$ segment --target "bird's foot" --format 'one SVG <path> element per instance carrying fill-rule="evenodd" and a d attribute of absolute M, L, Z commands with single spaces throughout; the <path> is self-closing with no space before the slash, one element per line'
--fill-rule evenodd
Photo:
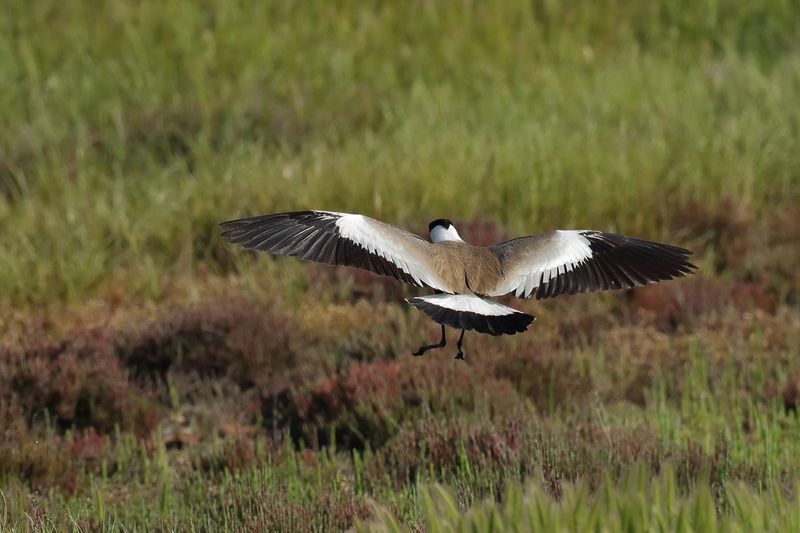
<path fill-rule="evenodd" d="M 417 356 L 422 356 L 426 351 L 433 349 L 445 347 L 445 343 L 440 342 L 435 344 L 425 345 L 421 346 L 417 351 L 412 352 L 412 355 Z"/>
<path fill-rule="evenodd" d="M 427 351 L 431 349 L 441 348 L 446 346 L 445 328 L 442 324 L 441 329 L 442 335 L 441 340 L 437 343 L 427 345 L 423 345 L 416 351 L 412 352 L 412 356 L 421 356 Z"/>
<path fill-rule="evenodd" d="M 462 345 L 464 337 L 465 331 L 466 330 L 462 329 L 461 334 L 458 340 L 457 345 L 457 350 L 458 350 L 454 358 L 454 359 L 459 360 L 465 360 L 464 354 L 462 349 Z"/>

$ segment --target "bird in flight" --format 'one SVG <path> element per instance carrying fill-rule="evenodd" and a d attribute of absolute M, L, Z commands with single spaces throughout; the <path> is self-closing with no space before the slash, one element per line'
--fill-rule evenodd
<path fill-rule="evenodd" d="M 455 359 L 464 359 L 463 342 L 466 329 L 492 335 L 521 333 L 534 321 L 534 317 L 489 299 L 510 293 L 522 298 L 544 299 L 568 294 L 637 287 L 690 274 L 697 268 L 687 259 L 691 252 L 683 248 L 593 230 L 559 230 L 518 238 L 486 247 L 471 245 L 463 241 L 453 224 L 444 218 L 429 223 L 430 242 L 412 233 L 363 215 L 313 210 L 272 214 L 222 222 L 223 239 L 246 248 L 327 264 L 352 266 L 395 278 L 411 285 L 435 289 L 435 293 L 406 300 L 442 326 L 440 342 L 422 346 L 412 354 L 419 356 L 431 349 L 444 347 L 446 343 L 445 326 L 461 329 Z"/>

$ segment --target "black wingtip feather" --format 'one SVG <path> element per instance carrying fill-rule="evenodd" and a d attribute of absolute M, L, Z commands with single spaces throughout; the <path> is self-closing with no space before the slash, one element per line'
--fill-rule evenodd
<path fill-rule="evenodd" d="M 574 288 L 592 291 L 640 287 L 654 282 L 665 281 L 693 274 L 698 268 L 687 259 L 693 253 L 686 249 L 670 245 L 635 239 L 615 234 L 595 232 L 586 232 L 581 234 L 589 240 L 593 256 L 571 270 L 561 274 L 547 282 L 539 284 L 533 295 L 536 299 L 547 299 L 563 294 L 574 294 Z"/>

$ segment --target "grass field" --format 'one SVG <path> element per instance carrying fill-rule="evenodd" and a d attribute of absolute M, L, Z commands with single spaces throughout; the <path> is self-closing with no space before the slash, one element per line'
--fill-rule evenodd
<path fill-rule="evenodd" d="M 607 0 L 577 5 L 557 2 L 340 2 L 270 3 L 239 1 L 106 3 L 10 0 L 0 21 L 0 516 L 3 531 L 419 530 L 800 531 L 800 271 L 800 8 L 785 0 L 630 3 Z M 538 317 L 530 331 L 513 337 L 466 337 L 467 363 L 453 361 L 450 348 L 414 359 L 409 352 L 437 335 L 437 326 L 401 301 L 416 291 L 375 275 L 244 253 L 221 242 L 217 223 L 240 216 L 307 208 L 360 212 L 424 233 L 429 219 L 450 217 L 468 241 L 479 244 L 558 227 L 609 230 L 689 247 L 700 270 L 691 278 L 627 292 L 510 303 Z"/>

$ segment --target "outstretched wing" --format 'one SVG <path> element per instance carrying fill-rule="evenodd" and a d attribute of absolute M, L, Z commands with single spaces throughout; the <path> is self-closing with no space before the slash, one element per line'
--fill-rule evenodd
<path fill-rule="evenodd" d="M 260 250 L 279 255 L 294 256 L 306 260 L 334 265 L 351 266 L 390 276 L 410 284 L 444 290 L 443 284 L 434 270 L 430 257 L 430 243 L 416 235 L 393 226 L 362 215 L 322 211 L 301 211 L 266 215 L 223 222 L 223 237 L 230 243 L 239 244 L 248 249 Z"/>
<path fill-rule="evenodd" d="M 691 252 L 682 248 L 628 237 L 616 234 L 582 230 L 559 230 L 548 233 L 519 238 L 492 246 L 491 250 L 499 257 L 504 275 L 491 295 L 495 296 L 514 292 L 517 297 L 542 299 L 568 294 L 635 287 L 683 276 L 691 273 L 697 268 L 687 259 Z"/>

